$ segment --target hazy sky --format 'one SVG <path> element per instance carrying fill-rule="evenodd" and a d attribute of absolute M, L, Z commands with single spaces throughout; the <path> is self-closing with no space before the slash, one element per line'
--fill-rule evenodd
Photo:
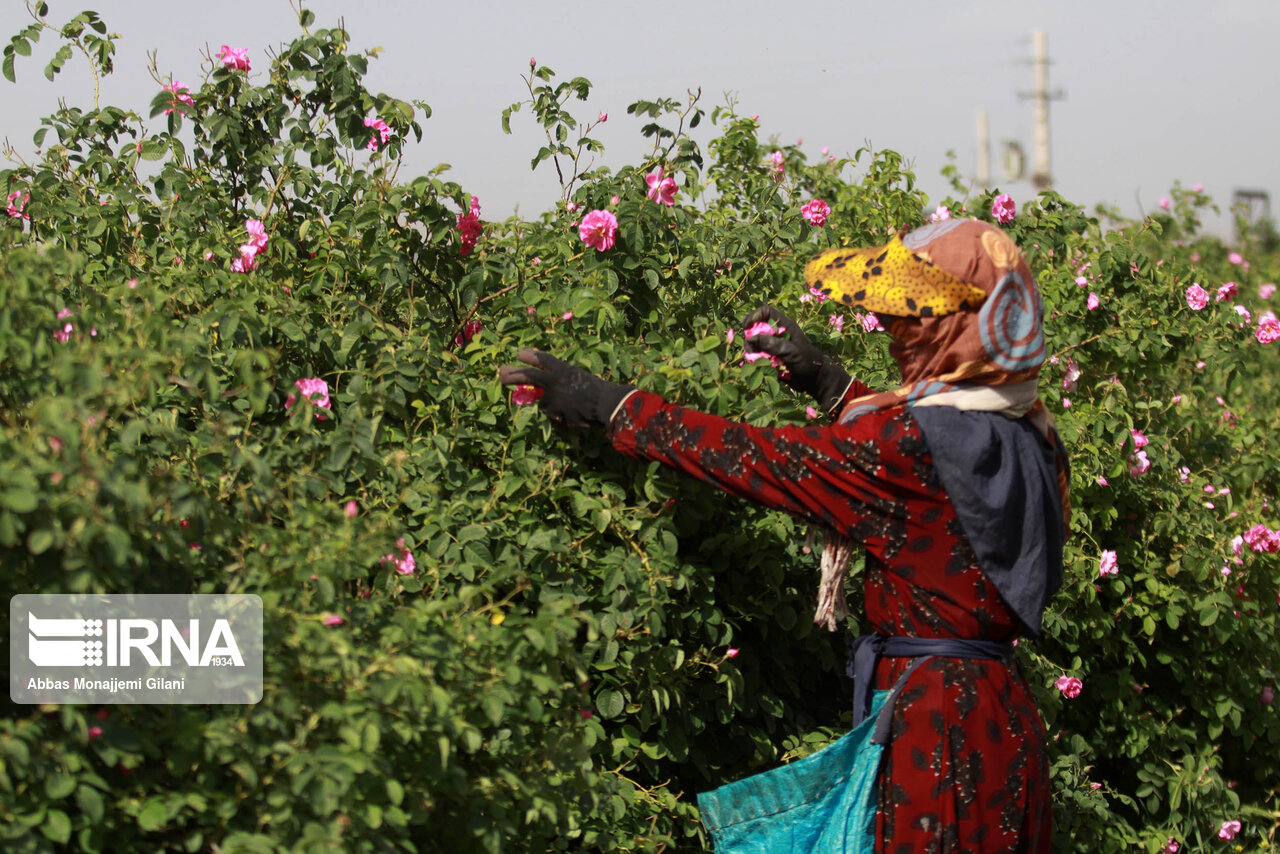
<path fill-rule="evenodd" d="M 521 77 L 532 55 L 564 77 L 585 76 L 595 85 L 588 103 L 572 102 L 581 120 L 607 110 L 611 117 L 596 135 L 606 146 L 603 163 L 616 168 L 644 154 L 638 123 L 624 111 L 635 99 L 684 98 L 687 89 L 701 87 L 707 113 L 733 92 L 741 114 L 759 114 L 762 138 L 803 144 L 812 162 L 824 146 L 843 156 L 866 144 L 897 150 L 913 162 L 922 187 L 936 199 L 948 192 L 940 171 L 952 149 L 966 178 L 975 172 L 975 112 L 989 111 L 994 180 L 1021 202 L 1034 194 L 1028 183 L 1001 181 L 999 141 L 1016 138 L 1032 158 L 1032 106 L 1017 95 L 1032 90 L 1031 32 L 1045 30 L 1051 59 L 1050 87 L 1066 94 L 1050 107 L 1055 189 L 1087 207 L 1104 201 L 1131 215 L 1154 208 L 1176 179 L 1188 186 L 1199 183 L 1226 208 L 1236 187 L 1280 193 L 1280 161 L 1275 154 L 1280 125 L 1273 88 L 1280 75 L 1280 4 L 1272 0 L 1173 0 L 1169 2 L 986 0 L 975 2 L 758 2 L 754 0 L 467 2 L 313 0 L 318 28 L 345 20 L 353 48 L 384 48 L 365 81 L 371 90 L 432 105 L 422 144 L 409 147 L 401 178 L 449 162 L 449 177 L 482 200 L 485 218 L 502 218 L 515 208 L 531 217 L 558 199 L 559 187 L 549 163 L 529 171 L 540 133 L 527 110 L 513 117 L 513 136 L 501 133 L 500 111 L 526 93 Z M 168 0 L 50 0 L 49 22 L 61 24 L 83 8 L 93 8 L 120 35 L 115 73 L 104 82 L 102 102 L 146 112 L 157 87 L 146 72 L 148 50 L 159 49 L 159 70 L 193 85 L 199 81 L 201 48 L 248 47 L 256 75 L 268 67 L 266 50 L 299 32 L 288 0 Z M 0 80 L 3 133 L 25 156 L 32 150 L 31 134 L 61 96 L 80 106 L 92 105 L 92 83 L 79 55 L 53 84 L 42 76 L 55 41 L 47 34 L 31 58 L 19 57 L 17 85 Z M 29 20 L 21 0 L 5 0 L 0 8 L 2 43 Z M 704 125 L 697 135 L 704 144 L 714 129 Z"/>

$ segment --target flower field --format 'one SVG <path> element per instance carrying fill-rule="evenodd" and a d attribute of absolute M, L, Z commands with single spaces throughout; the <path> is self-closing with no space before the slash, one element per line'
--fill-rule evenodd
<path fill-rule="evenodd" d="M 861 148 L 842 157 L 760 138 L 755 118 L 692 96 L 631 103 L 650 148 L 641 162 L 604 167 L 590 82 L 520 58 L 528 89 L 501 119 L 546 130 L 532 164 L 560 197 L 537 217 L 485 220 L 480 198 L 437 173 L 402 179 L 397 163 L 431 117 L 428 103 L 371 91 L 363 83 L 371 58 L 302 11 L 298 36 L 272 53 L 226 45 L 206 58 L 197 84 L 160 77 L 152 104 L 55 109 L 35 136 L 40 155 L 0 172 L 0 563 L 0 592 L 256 593 L 266 605 L 264 698 L 254 706 L 7 706 L 0 718 L 0 847 L 12 852 L 706 851 L 693 794 L 815 750 L 849 726 L 844 634 L 819 630 L 808 619 L 819 575 L 801 524 L 615 453 L 599 435 L 553 429 L 535 410 L 536 389 L 503 390 L 496 369 L 530 346 L 689 406 L 756 424 L 805 423 L 821 415 L 781 385 L 768 359 L 746 360 L 741 318 L 766 301 L 796 318 L 810 337 L 870 386 L 894 385 L 886 337 L 875 315 L 846 316 L 802 285 L 805 261 L 828 246 L 879 244 L 898 227 L 965 215 L 999 223 L 1025 250 L 1045 297 L 1049 353 L 1040 390 L 1071 453 L 1073 520 L 1062 589 L 1049 605 L 1043 642 L 1018 647 L 1050 736 L 1058 851 L 1268 851 L 1280 826 L 1280 726 L 1273 698 L 1280 673 L 1279 239 L 1271 228 L 1247 229 L 1236 246 L 1199 232 L 1199 214 L 1214 203 L 1200 187 L 1174 187 L 1159 210 L 1140 221 L 1087 210 L 1051 192 L 1023 202 L 994 190 L 927 199 L 896 152 Z M 57 49 L 47 74 L 77 60 L 109 74 L 115 44 L 93 12 L 57 25 L 39 19 L 4 48 L 4 76 L 37 70 L 32 48 Z M 856 561 L 847 632 L 860 633 Z M 705 147 L 688 133 L 705 121 L 717 130 Z"/>

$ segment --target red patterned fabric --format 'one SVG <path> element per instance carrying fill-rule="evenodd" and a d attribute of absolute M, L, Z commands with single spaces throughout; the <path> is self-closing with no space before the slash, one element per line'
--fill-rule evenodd
<path fill-rule="evenodd" d="M 668 404 L 657 396 L 639 391 L 626 400 L 609 427 L 616 449 L 639 459 L 657 460 L 736 495 L 829 527 L 865 545 L 868 556 L 864 590 L 867 616 L 875 631 L 885 635 L 964 638 L 1010 641 L 1018 637 L 1020 622 L 982 572 L 937 475 L 924 439 L 909 411 L 900 407 L 877 410 L 843 425 L 759 428 Z M 1048 852 L 1051 826 L 1050 795 L 1043 727 L 1028 688 L 1016 668 L 990 661 L 936 658 L 917 668 L 898 700 L 878 785 L 877 850 L 891 854 L 959 852 Z M 877 688 L 888 688 L 910 663 L 910 659 L 882 659 L 877 672 Z M 869 393 L 867 386 L 854 382 L 846 401 Z"/>

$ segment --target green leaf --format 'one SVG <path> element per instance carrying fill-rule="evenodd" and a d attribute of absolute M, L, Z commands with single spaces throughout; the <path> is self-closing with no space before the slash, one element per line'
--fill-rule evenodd
<path fill-rule="evenodd" d="M 596 705 L 601 716 L 605 719 L 612 719 L 621 715 L 625 704 L 625 697 L 620 691 L 608 689 L 598 693 Z"/>
<path fill-rule="evenodd" d="M 66 843 L 70 838 L 72 827 L 71 822 L 67 814 L 59 810 L 50 810 L 46 813 L 44 822 L 41 826 L 41 833 L 47 838 L 56 843 Z"/>

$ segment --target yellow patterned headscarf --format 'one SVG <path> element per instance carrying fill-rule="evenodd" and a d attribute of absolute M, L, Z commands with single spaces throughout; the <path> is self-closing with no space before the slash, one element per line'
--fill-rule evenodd
<path fill-rule="evenodd" d="M 986 298 L 987 292 L 954 276 L 934 264 L 926 251 L 909 249 L 896 235 L 887 245 L 871 248 L 837 248 L 825 250 L 812 259 L 805 268 L 805 279 L 809 287 L 850 307 L 898 317 L 937 317 L 980 306 Z"/>

